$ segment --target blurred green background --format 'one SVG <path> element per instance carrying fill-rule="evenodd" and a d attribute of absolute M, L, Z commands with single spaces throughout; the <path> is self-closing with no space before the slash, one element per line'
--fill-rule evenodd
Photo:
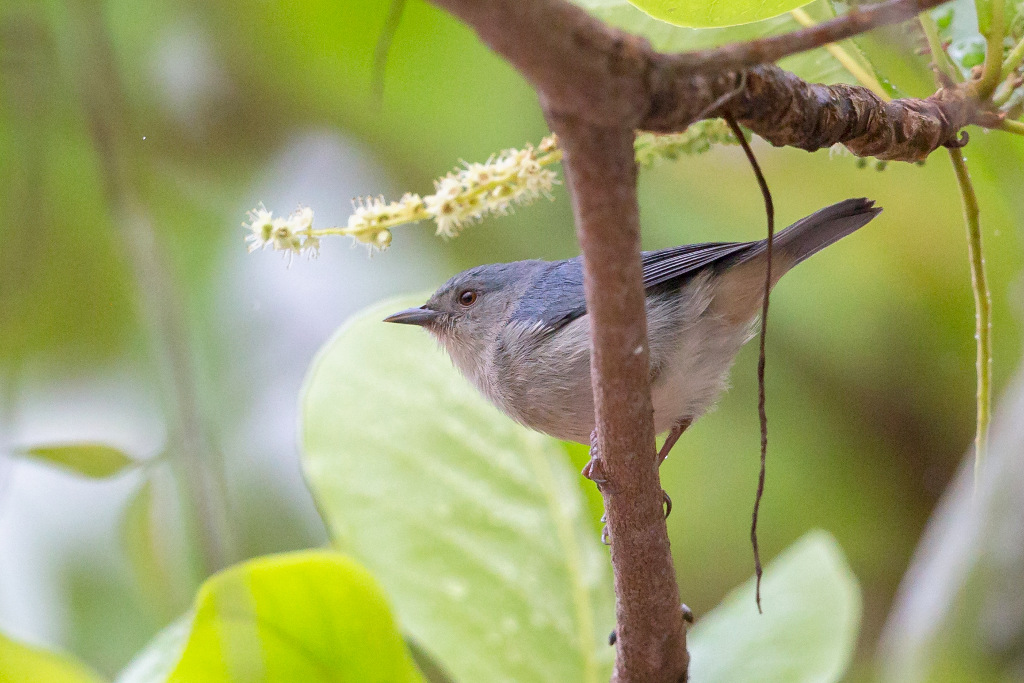
<path fill-rule="evenodd" d="M 316 348 L 355 310 L 391 294 L 434 288 L 454 272 L 480 263 L 578 254 L 566 193 L 468 229 L 453 242 L 435 239 L 428 225 L 400 229 L 390 250 L 373 257 L 339 239 L 325 241 L 320 259 L 286 264 L 276 253 L 245 254 L 241 221 L 258 202 L 282 214 L 302 203 L 316 209 L 318 226 L 345 223 L 353 196 L 432 191 L 432 181 L 461 160 L 482 160 L 504 148 L 540 141 L 547 130 L 532 89 L 463 27 L 422 0 L 409 0 L 391 46 L 380 99 L 375 94 L 373 56 L 389 4 L 367 0 L 252 1 L 4 0 L 0 3 L 0 536 L 0 629 L 30 641 L 66 647 L 105 673 L 115 672 L 162 626 L 185 608 L 206 569 L 266 552 L 321 545 L 326 535 L 300 475 L 295 430 L 299 384 Z M 883 628 L 924 527 L 972 443 L 974 424 L 974 313 L 960 203 L 948 158 L 939 152 L 924 164 L 860 168 L 849 155 L 772 148 L 756 144 L 783 224 L 846 197 L 869 196 L 885 209 L 879 220 L 791 273 L 773 295 L 768 351 L 769 476 L 760 527 L 762 553 L 770 558 L 813 526 L 831 530 L 845 550 L 864 591 L 865 615 L 852 681 L 874 677 Z M 669 526 L 683 599 L 700 616 L 753 571 L 748 527 L 757 474 L 756 349 L 748 347 L 735 364 L 732 392 L 687 434 L 661 472 L 676 505 Z M 639 180 L 645 249 L 708 240 L 747 240 L 764 233 L 763 202 L 740 150 L 730 147 L 646 169 Z M 979 195 L 994 310 L 995 397 L 1007 392 L 1021 357 L 1024 142 L 974 130 L 967 155 Z M 985 603 L 910 580 L 904 591 L 936 591 L 950 661 L 944 680 L 1024 680 L 1024 583 L 1004 594 L 1021 609 L 994 625 L 959 603 Z M 124 522 L 125 506 L 142 481 L 139 472 L 101 483 L 79 479 L 11 455 L 20 446 L 65 440 L 110 442 L 141 458 L 164 458 L 173 465 L 154 482 L 152 532 Z M 213 557 L 199 558 L 188 538 L 187 479 L 208 470 L 220 511 L 210 513 L 224 548 Z M 972 544 L 958 555 L 1020 556 L 1024 522 L 1018 505 L 997 542 Z M 926 65 L 893 57 L 889 74 L 912 95 L 930 93 Z M 1024 446 L 1011 436 L 1024 414 L 1009 409 L 999 418 L 1012 434 L 993 442 L 993 460 L 1019 462 Z M 970 579 L 972 596 L 1007 577 L 990 571 Z M 992 485 L 1024 492 L 1024 479 L 1003 477 Z M 985 525 L 968 532 L 987 539 Z"/>

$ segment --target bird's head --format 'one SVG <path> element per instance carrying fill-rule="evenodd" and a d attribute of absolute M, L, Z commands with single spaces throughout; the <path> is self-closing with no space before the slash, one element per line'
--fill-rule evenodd
<path fill-rule="evenodd" d="M 403 310 L 385 318 L 385 322 L 418 325 L 430 332 L 444 346 L 460 369 L 470 375 L 478 373 L 489 343 L 496 338 L 513 310 L 533 271 L 540 262 L 527 261 L 511 263 L 483 265 L 457 274 L 440 287 L 423 306 Z"/>

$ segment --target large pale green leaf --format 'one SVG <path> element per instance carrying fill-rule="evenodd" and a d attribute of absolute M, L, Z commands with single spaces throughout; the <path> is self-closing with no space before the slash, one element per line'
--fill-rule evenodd
<path fill-rule="evenodd" d="M 633 4 L 657 19 L 676 25 L 691 27 L 719 27 L 750 23 L 774 17 L 807 4 L 811 0 L 721 0 L 717 2 L 710 2 L 706 0 L 630 0 Z"/>
<path fill-rule="evenodd" d="M 178 682 L 182 683 L 305 682 L 416 683 L 422 680 L 398 632 L 380 588 L 369 572 L 347 557 L 328 551 L 306 551 L 254 559 L 226 570 L 209 579 L 200 590 L 191 612 L 162 631 L 122 674 L 118 683 Z"/>
<path fill-rule="evenodd" d="M 419 328 L 382 323 L 384 316 L 423 301 L 423 297 L 377 305 L 348 322 L 319 354 L 307 379 L 302 406 L 304 466 L 311 487 L 336 545 L 363 562 L 384 585 L 408 634 L 457 681 L 607 681 L 613 653 L 606 640 L 613 623 L 613 596 L 607 556 L 587 516 L 579 479 L 559 442 L 517 425 L 494 409 L 462 378 L 428 334 Z"/>
<path fill-rule="evenodd" d="M 0 683 L 99 683 L 103 678 L 69 655 L 59 654 L 14 641 L 0 633 Z"/>
<path fill-rule="evenodd" d="M 64 444 L 33 447 L 25 450 L 25 455 L 58 466 L 63 469 L 91 478 L 105 478 L 116 474 L 136 464 L 134 460 L 120 450 L 107 445 L 94 443 L 80 443 L 78 444 Z"/>
<path fill-rule="evenodd" d="M 835 540 L 826 532 L 816 531 L 806 535 L 765 568 L 762 584 L 763 614 L 758 614 L 755 604 L 753 580 L 736 589 L 714 610 L 699 620 L 689 637 L 691 658 L 690 680 L 694 683 L 824 683 L 838 681 L 848 666 L 856 642 L 861 610 L 860 589 Z"/>

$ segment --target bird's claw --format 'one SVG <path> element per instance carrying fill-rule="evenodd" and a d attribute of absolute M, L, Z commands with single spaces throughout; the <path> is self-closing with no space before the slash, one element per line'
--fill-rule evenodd
<path fill-rule="evenodd" d="M 602 486 L 608 483 L 608 479 L 605 475 L 604 470 L 603 460 L 595 455 L 588 462 L 581 471 L 582 476 L 593 481 L 598 488 L 598 490 L 602 490 Z"/>

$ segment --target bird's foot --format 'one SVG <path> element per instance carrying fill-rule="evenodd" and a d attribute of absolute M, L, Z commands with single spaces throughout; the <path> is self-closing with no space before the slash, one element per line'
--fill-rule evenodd
<path fill-rule="evenodd" d="M 597 430 L 593 429 L 591 436 L 590 459 L 586 465 L 582 469 L 581 474 L 595 483 L 600 492 L 603 486 L 609 482 L 605 474 L 603 460 L 601 459 L 599 449 L 597 443 Z"/>
<path fill-rule="evenodd" d="M 602 490 L 602 486 L 607 484 L 608 480 L 605 475 L 604 470 L 603 460 L 598 457 L 592 457 L 581 471 L 582 476 L 586 477 L 595 483 L 599 490 Z"/>
<path fill-rule="evenodd" d="M 671 498 L 668 493 L 664 490 L 662 490 L 663 499 L 665 512 L 665 518 L 667 519 L 671 513 L 672 509 L 672 502 Z"/>

